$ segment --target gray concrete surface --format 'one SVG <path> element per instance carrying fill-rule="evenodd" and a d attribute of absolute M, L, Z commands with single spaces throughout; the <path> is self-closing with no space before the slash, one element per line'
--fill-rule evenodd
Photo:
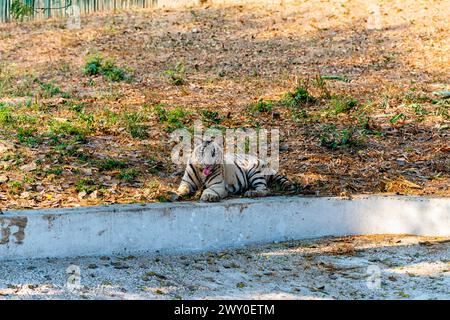
<path fill-rule="evenodd" d="M 393 235 L 355 236 L 339 238 L 324 238 L 251 246 L 247 248 L 190 254 L 170 254 L 150 253 L 135 255 L 121 255 L 55 259 L 42 259 L 0 262 L 0 299 L 450 299 L 450 237 L 425 237 Z"/>
<path fill-rule="evenodd" d="M 381 196 L 368 196 L 351 199 L 304 197 L 275 197 L 260 199 L 233 199 L 218 203 L 169 203 L 138 205 L 120 205 L 66 209 L 56 209 L 29 211 L 8 211 L 0 216 L 0 260 L 27 258 L 62 257 L 127 253 L 146 251 L 184 252 L 221 249 L 252 244 L 327 236 L 339 236 L 357 234 L 409 234 L 435 236 L 450 236 L 450 199 L 436 198 Z"/>

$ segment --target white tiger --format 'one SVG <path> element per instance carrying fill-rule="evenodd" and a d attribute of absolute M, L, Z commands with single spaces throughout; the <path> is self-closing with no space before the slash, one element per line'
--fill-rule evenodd
<path fill-rule="evenodd" d="M 206 141 L 196 147 L 188 161 L 181 183 L 175 195 L 175 199 L 192 194 L 198 190 L 204 188 L 201 198 L 202 201 L 213 202 L 217 202 L 231 194 L 238 194 L 243 193 L 248 197 L 263 197 L 269 194 L 268 184 L 277 183 L 283 190 L 291 192 L 295 189 L 293 184 L 286 178 L 271 171 L 266 162 L 250 155 L 240 156 L 225 155 L 225 160 L 222 149 L 213 141 Z"/>

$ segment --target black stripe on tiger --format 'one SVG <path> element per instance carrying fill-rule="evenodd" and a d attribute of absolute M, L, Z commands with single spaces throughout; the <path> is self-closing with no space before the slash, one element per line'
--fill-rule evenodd
<path fill-rule="evenodd" d="M 269 184 L 277 184 L 282 190 L 287 191 L 293 191 L 296 189 L 295 188 L 291 181 L 282 175 L 277 174 L 269 177 L 268 182 L 269 180 Z"/>
<path fill-rule="evenodd" d="M 208 187 L 210 188 L 216 185 L 224 183 L 223 182 L 223 180 L 220 180 L 218 181 L 211 184 L 210 183 Z"/>
<path fill-rule="evenodd" d="M 247 176 L 249 180 L 257 173 L 261 171 L 259 170 L 258 169 L 260 165 L 259 159 L 252 167 L 248 172 Z"/>
<path fill-rule="evenodd" d="M 211 188 L 209 188 L 207 189 L 213 192 L 218 196 L 220 197 L 220 194 L 215 190 Z"/>
<path fill-rule="evenodd" d="M 197 181 L 196 182 L 197 185 L 201 185 L 201 181 L 203 181 L 199 178 L 195 169 L 192 165 L 193 164 L 189 164 L 189 166 L 194 174 Z"/>
<path fill-rule="evenodd" d="M 238 176 L 238 174 L 239 173 L 235 172 L 235 176 L 237 180 L 239 188 L 238 186 L 238 190 L 235 191 L 237 192 L 241 192 L 245 189 L 243 189 L 243 185 L 241 181 Z"/>
<path fill-rule="evenodd" d="M 240 172 L 242 176 L 245 187 L 246 189 L 248 184 L 247 181 L 247 177 L 242 169 L 235 160 L 234 162 L 236 166 Z"/>
<path fill-rule="evenodd" d="M 199 186 L 199 184 L 194 180 L 189 171 L 188 169 L 186 172 L 190 180 L 194 185 Z"/>
<path fill-rule="evenodd" d="M 182 179 L 182 181 L 188 184 L 191 192 L 195 190 L 196 190 L 197 186 L 193 185 L 192 181 L 187 181 L 189 180 Z"/>
<path fill-rule="evenodd" d="M 267 187 L 266 183 L 263 182 L 259 182 L 252 185 L 252 187 L 256 189 L 258 188 L 256 187 L 263 186 Z"/>
<path fill-rule="evenodd" d="M 258 176 L 260 177 L 257 177 L 250 182 L 251 187 L 255 187 L 257 186 L 264 185 L 268 184 L 266 182 L 266 178 L 262 176 Z"/>
<path fill-rule="evenodd" d="M 206 182 L 206 184 L 212 183 L 211 182 L 212 180 L 219 176 L 221 172 L 219 171 L 221 170 L 217 170 L 217 171 L 210 174 L 207 178 L 205 182 Z"/>

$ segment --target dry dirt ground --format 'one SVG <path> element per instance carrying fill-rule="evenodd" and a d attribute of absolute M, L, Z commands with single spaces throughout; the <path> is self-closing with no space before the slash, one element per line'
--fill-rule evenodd
<path fill-rule="evenodd" d="M 97 204 L 165 201 L 167 191 L 176 187 L 180 180 L 179 169 L 170 160 L 169 132 L 181 127 L 191 127 L 195 120 L 219 128 L 281 128 L 281 169 L 299 184 L 299 194 L 348 195 L 359 193 L 391 193 L 450 196 L 449 99 L 450 52 L 448 39 L 450 8 L 447 1 L 345 1 L 309 0 L 302 1 L 270 1 L 258 4 L 216 4 L 168 9 L 156 9 L 100 14 L 82 18 L 81 29 L 69 29 L 65 21 L 0 24 L 0 209 L 66 207 Z"/>
<path fill-rule="evenodd" d="M 254 247 L 196 254 L 175 255 L 159 254 L 144 254 L 133 256 L 113 256 L 60 259 L 32 260 L 0 263 L 0 299 L 217 299 L 450 299 L 450 238 L 433 238 L 425 237 L 378 235 L 293 241 Z"/>

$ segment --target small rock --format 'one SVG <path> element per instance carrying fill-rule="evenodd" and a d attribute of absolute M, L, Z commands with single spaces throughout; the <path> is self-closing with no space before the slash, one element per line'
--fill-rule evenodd
<path fill-rule="evenodd" d="M 398 158 L 397 160 L 396 158 L 396 161 L 399 166 L 403 166 L 406 165 L 406 159 L 402 158 Z"/>
<path fill-rule="evenodd" d="M 24 165 L 19 168 L 21 171 L 28 172 L 34 171 L 38 168 L 37 167 L 36 163 L 32 162 L 32 163 Z"/>
<path fill-rule="evenodd" d="M 88 194 L 84 191 L 82 191 L 78 193 L 78 198 L 81 200 Z"/>
<path fill-rule="evenodd" d="M 285 151 L 289 151 L 290 149 L 290 147 L 286 144 L 282 144 L 279 148 L 279 149 L 281 152 Z"/>
<path fill-rule="evenodd" d="M 312 287 L 311 290 L 314 291 L 322 291 L 326 288 L 325 287 L 323 284 L 322 286 L 316 287 Z"/>
<path fill-rule="evenodd" d="M 81 168 L 81 172 L 85 175 L 88 176 L 92 176 L 92 169 L 90 168 Z"/>
<path fill-rule="evenodd" d="M 202 271 L 206 269 L 202 266 L 200 265 L 194 265 L 193 268 L 197 270 Z"/>
<path fill-rule="evenodd" d="M 215 279 L 213 277 L 209 276 L 205 277 L 205 280 L 212 282 L 215 282 Z"/>
<path fill-rule="evenodd" d="M 193 285 L 189 285 L 188 284 L 187 289 L 191 291 L 195 291 L 197 288 L 197 287 Z"/>
<path fill-rule="evenodd" d="M 145 276 L 150 277 L 156 277 L 162 280 L 166 280 L 167 278 L 167 277 L 161 274 L 159 274 L 153 271 L 151 271 L 147 273 L 146 272 Z"/>
<path fill-rule="evenodd" d="M 210 272 L 220 272 L 219 268 L 216 266 L 209 266 L 208 269 Z"/>
<path fill-rule="evenodd" d="M 29 198 L 30 194 L 29 192 L 23 192 L 20 194 L 20 198 L 23 199 L 25 199 Z"/>
<path fill-rule="evenodd" d="M 195 26 L 192 30 L 192 33 L 199 33 L 200 31 L 200 29 L 199 28 L 195 28 Z"/>
<path fill-rule="evenodd" d="M 92 200 L 97 199 L 98 195 L 98 191 L 96 190 L 92 192 L 89 196 L 90 199 Z"/>
<path fill-rule="evenodd" d="M 394 276 L 390 276 L 387 278 L 391 281 L 397 281 L 397 278 Z"/>
<path fill-rule="evenodd" d="M 130 268 L 129 265 L 123 262 L 119 261 L 115 262 L 112 262 L 111 265 L 116 269 L 126 269 Z"/>
<path fill-rule="evenodd" d="M 170 281 L 166 281 L 164 284 L 164 286 L 169 287 L 173 287 L 177 286 L 177 283 L 169 280 Z"/>
<path fill-rule="evenodd" d="M 0 142 L 0 154 L 7 151 L 11 149 L 11 147 L 4 143 Z"/>
<path fill-rule="evenodd" d="M 229 263 L 227 263 L 222 266 L 227 269 L 232 268 L 240 268 L 240 265 L 237 264 L 233 262 Z"/>

